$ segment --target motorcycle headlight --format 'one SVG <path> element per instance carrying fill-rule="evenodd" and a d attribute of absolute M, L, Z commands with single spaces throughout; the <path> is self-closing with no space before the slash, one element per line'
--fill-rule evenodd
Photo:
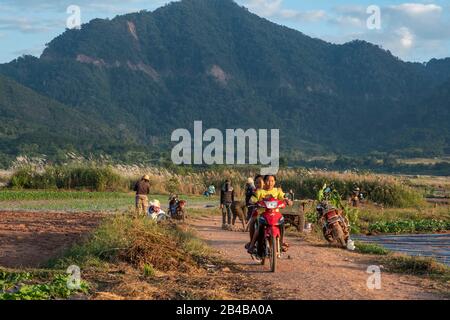
<path fill-rule="evenodd" d="M 278 202 L 276 201 L 266 201 L 265 204 L 268 209 L 276 209 L 278 206 Z"/>

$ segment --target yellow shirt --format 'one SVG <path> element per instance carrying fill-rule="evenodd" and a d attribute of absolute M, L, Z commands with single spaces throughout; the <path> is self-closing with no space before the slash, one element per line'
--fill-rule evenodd
<path fill-rule="evenodd" d="M 255 194 L 256 195 L 252 196 L 250 201 L 253 203 L 256 203 L 263 200 L 269 196 L 271 195 L 274 198 L 279 200 L 283 200 L 285 197 L 285 195 L 281 188 L 273 188 L 272 190 L 258 189 Z"/>
<path fill-rule="evenodd" d="M 285 195 L 281 188 L 273 188 L 272 190 L 258 189 L 255 194 L 251 199 L 250 202 L 255 203 L 256 203 L 263 200 L 268 197 L 271 196 L 276 199 L 281 200 L 285 199 Z M 257 210 L 259 216 L 263 211 L 264 213 L 264 208 L 258 208 Z"/>

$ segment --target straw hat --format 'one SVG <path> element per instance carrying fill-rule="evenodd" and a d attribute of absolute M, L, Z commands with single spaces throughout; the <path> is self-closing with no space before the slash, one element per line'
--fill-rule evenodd
<path fill-rule="evenodd" d="M 249 179 L 248 177 L 247 183 L 250 184 L 254 184 L 254 179 L 250 177 Z"/>
<path fill-rule="evenodd" d="M 150 179 L 149 175 L 144 175 L 143 178 L 143 180 L 149 181 Z"/>

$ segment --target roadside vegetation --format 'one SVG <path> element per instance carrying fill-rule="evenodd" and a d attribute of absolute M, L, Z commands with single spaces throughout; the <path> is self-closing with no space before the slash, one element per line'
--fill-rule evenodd
<path fill-rule="evenodd" d="M 0 268 L 0 300 L 39 300 L 62 299 L 66 299 L 72 296 L 85 294 L 89 291 L 89 287 L 85 281 L 81 281 L 80 285 L 78 289 L 70 289 L 67 284 L 70 279 L 70 275 L 62 272 L 50 270 L 40 270 L 22 271 L 6 270 Z"/>
<path fill-rule="evenodd" d="M 421 257 L 398 254 L 390 254 L 380 260 L 380 262 L 388 272 L 408 274 L 423 276 L 439 281 L 446 287 L 446 294 L 450 296 L 449 290 L 450 276 L 450 267 L 438 262 L 434 258 L 426 257 Z"/>
<path fill-rule="evenodd" d="M 15 270 L 0 270 L 0 299 L 14 300 L 29 299 L 62 299 L 78 297 L 84 299 L 236 299 L 244 296 L 258 299 L 265 298 L 264 293 L 251 283 L 231 264 L 222 260 L 202 241 L 184 225 L 171 223 L 157 224 L 146 218 L 132 218 L 132 212 L 126 212 L 105 218 L 102 223 L 91 235 L 88 239 L 71 247 L 60 256 L 49 261 L 46 269 L 16 272 Z M 65 271 L 69 265 L 79 266 L 81 271 L 82 284 L 80 290 L 68 290 L 66 284 L 68 277 Z M 204 210 L 194 211 L 193 216 L 205 214 Z"/>

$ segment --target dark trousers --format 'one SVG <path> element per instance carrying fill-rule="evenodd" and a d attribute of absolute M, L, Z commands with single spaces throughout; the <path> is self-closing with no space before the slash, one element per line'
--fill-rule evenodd
<path fill-rule="evenodd" d="M 227 224 L 231 225 L 232 213 L 231 207 L 231 203 L 229 204 L 224 204 L 224 206 L 222 210 L 223 224 Z"/>

